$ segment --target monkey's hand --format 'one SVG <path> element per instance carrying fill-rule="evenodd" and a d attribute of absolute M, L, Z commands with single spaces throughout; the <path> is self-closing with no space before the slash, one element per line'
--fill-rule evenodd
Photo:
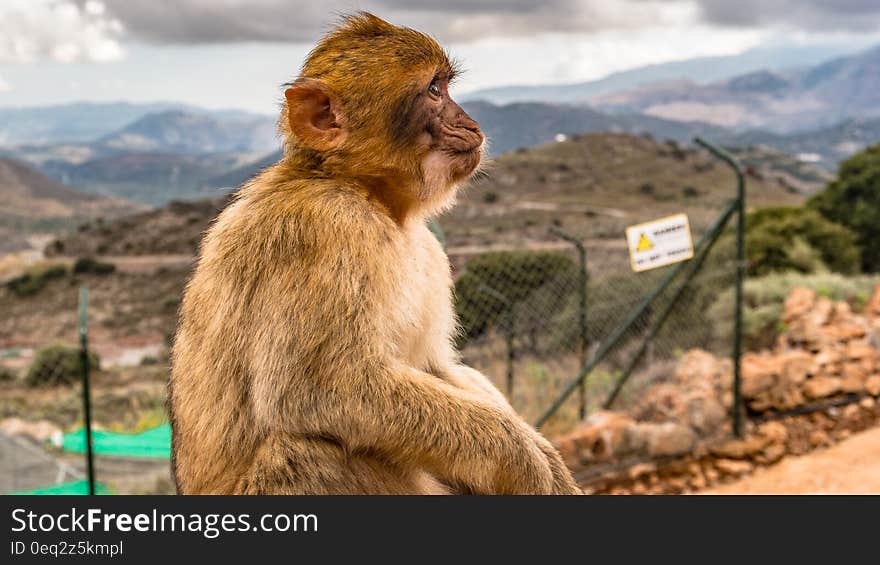
<path fill-rule="evenodd" d="M 462 389 L 467 390 L 519 418 L 505 397 L 491 382 L 487 377 L 475 369 L 462 365 L 455 365 L 442 371 L 442 378 Z M 530 441 L 533 441 L 546 458 L 553 474 L 553 494 L 583 495 L 583 492 L 574 480 L 570 472 L 558 452 L 553 446 L 540 432 L 529 426 Z"/>
<path fill-rule="evenodd" d="M 559 453 L 549 441 L 535 429 L 535 441 L 546 457 L 551 467 L 554 479 L 553 494 L 564 495 L 584 495 L 583 491 L 574 479 L 571 473 L 562 459 Z"/>

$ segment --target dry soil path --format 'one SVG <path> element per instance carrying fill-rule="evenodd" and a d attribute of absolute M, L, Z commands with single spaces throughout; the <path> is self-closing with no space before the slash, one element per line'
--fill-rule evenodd
<path fill-rule="evenodd" d="M 705 494 L 880 494 L 880 428 L 875 428 L 855 435 L 833 446 L 798 457 L 790 457 L 771 467 L 760 469 L 746 478 L 705 491 Z"/>

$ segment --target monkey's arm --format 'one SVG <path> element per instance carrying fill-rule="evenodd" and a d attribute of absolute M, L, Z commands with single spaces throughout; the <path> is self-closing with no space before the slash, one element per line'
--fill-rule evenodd
<path fill-rule="evenodd" d="M 425 469 L 437 477 L 468 486 L 475 493 L 553 493 L 553 476 L 547 459 L 532 439 L 533 430 L 512 412 L 414 368 L 396 357 L 394 344 L 397 321 L 393 318 L 400 291 L 409 282 L 401 276 L 409 265 L 396 247 L 397 227 L 377 224 L 363 205 L 346 197 L 341 190 L 321 198 L 308 215 L 273 232 L 278 239 L 260 243 L 260 248 L 279 252 L 256 267 L 249 323 L 251 394 L 259 425 L 284 433 L 333 438 L 350 450 L 378 454 L 405 467 Z M 353 225 L 340 228 L 338 217 L 344 213 Z"/>
<path fill-rule="evenodd" d="M 437 372 L 446 380 L 457 387 L 467 390 L 498 407 L 519 417 L 506 398 L 491 382 L 488 378 L 480 372 L 468 366 L 456 363 L 447 365 L 443 370 Z M 558 452 L 548 440 L 539 432 L 530 427 L 532 439 L 546 457 L 553 473 L 554 479 L 554 493 L 561 494 L 584 494 L 573 478 Z"/>
<path fill-rule="evenodd" d="M 321 399 L 320 403 L 305 406 L 295 427 L 298 432 L 337 438 L 351 450 L 379 453 L 403 465 L 423 468 L 441 478 L 467 485 L 472 491 L 480 493 L 549 494 L 554 492 L 552 471 L 546 457 L 533 440 L 529 428 L 514 415 L 482 400 L 471 392 L 459 389 L 430 375 L 396 363 L 390 362 L 362 368 L 358 373 L 346 372 L 344 381 L 315 392 L 308 397 Z"/>

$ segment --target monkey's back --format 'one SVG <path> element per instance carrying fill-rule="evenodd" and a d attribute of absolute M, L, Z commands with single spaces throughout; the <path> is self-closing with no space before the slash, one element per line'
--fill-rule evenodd
<path fill-rule="evenodd" d="M 344 243 L 363 246 L 365 257 L 370 255 L 369 247 L 382 245 L 388 220 L 355 191 L 323 181 L 279 181 L 288 175 L 271 168 L 242 190 L 234 202 L 220 214 L 203 239 L 198 265 L 185 291 L 172 356 L 172 374 L 169 386 L 169 405 L 173 429 L 173 465 L 179 492 L 261 492 L 270 489 L 261 477 L 280 460 L 307 484 L 309 470 L 342 472 L 337 493 L 345 483 L 359 493 L 365 489 L 352 484 L 353 477 L 375 477 L 365 481 L 381 492 L 412 492 L 435 488 L 428 477 L 412 477 L 410 472 L 377 464 L 373 457 L 354 457 L 331 439 L 300 437 L 290 433 L 296 425 L 299 401 L 317 396 L 310 375 L 332 372 L 340 368 L 307 366 L 309 351 L 321 345 L 310 340 L 327 339 L 315 331 L 332 323 L 325 318 L 335 311 L 333 285 L 363 284 L 357 277 L 332 281 L 336 268 L 343 272 L 358 272 L 354 265 L 333 265 L 346 259 L 332 248 L 342 226 L 360 226 L 362 241 Z M 319 470 L 302 455 L 303 451 L 326 454 L 325 468 Z M 295 343 L 276 343 L 279 327 L 298 338 Z M 340 341 L 356 339 L 355 331 L 332 337 Z M 360 293 L 369 301 L 369 288 Z"/>

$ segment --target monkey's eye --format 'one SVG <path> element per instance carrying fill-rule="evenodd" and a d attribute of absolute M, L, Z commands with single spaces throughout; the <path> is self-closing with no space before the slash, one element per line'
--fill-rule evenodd
<path fill-rule="evenodd" d="M 436 97 L 440 97 L 441 95 L 441 91 L 439 87 L 436 82 L 433 82 L 429 85 L 428 90 L 430 94 Z"/>

